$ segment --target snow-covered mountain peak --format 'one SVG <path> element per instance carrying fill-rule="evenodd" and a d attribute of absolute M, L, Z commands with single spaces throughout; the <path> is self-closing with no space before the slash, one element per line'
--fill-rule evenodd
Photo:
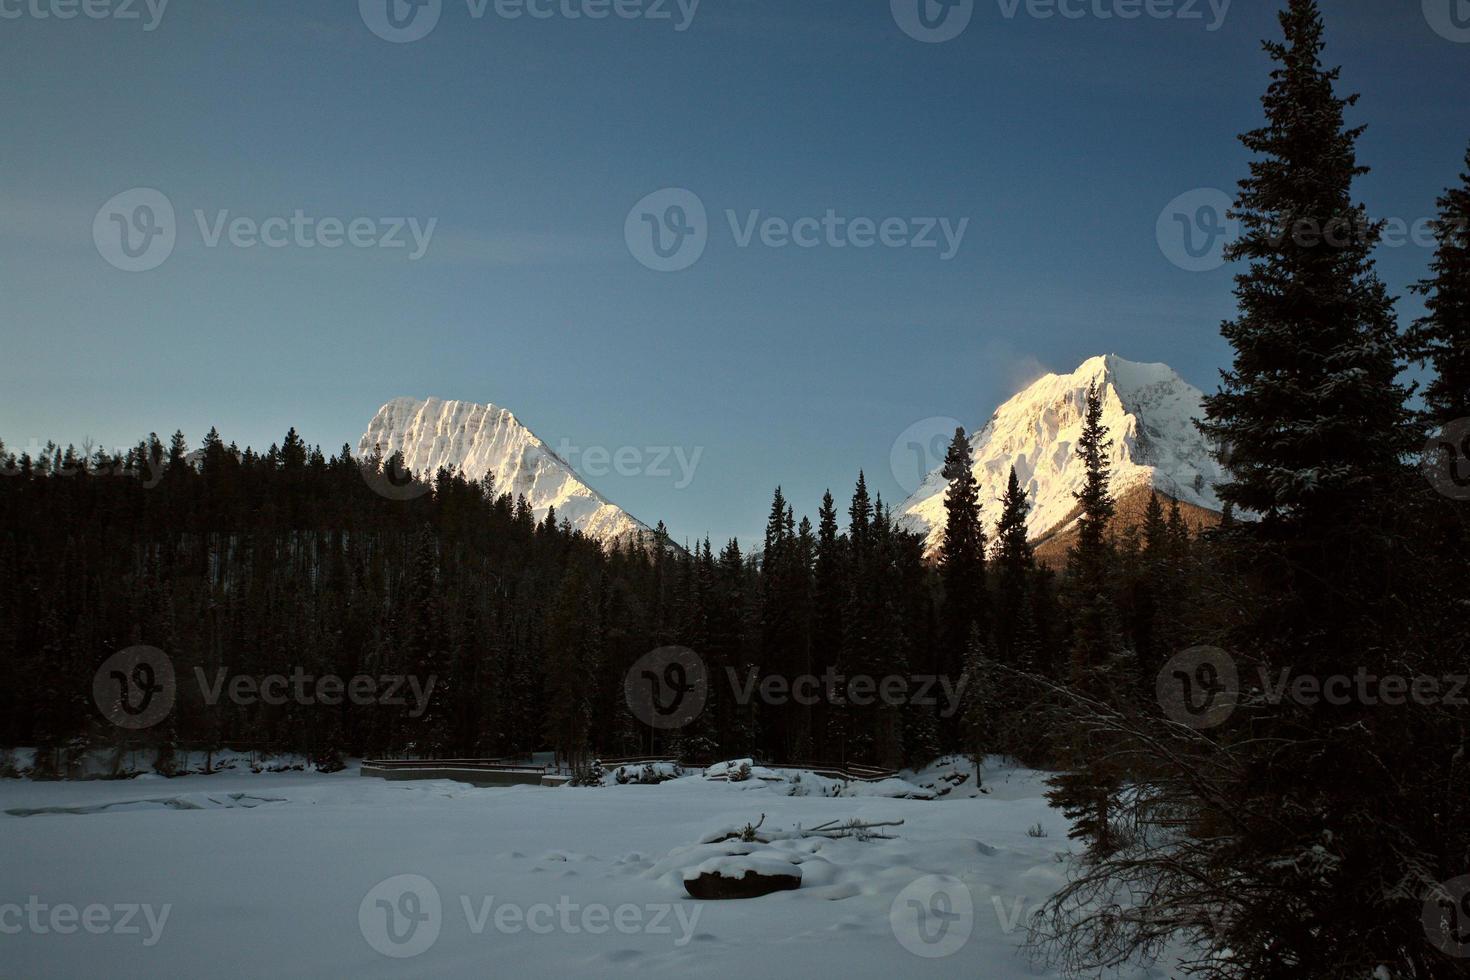
<path fill-rule="evenodd" d="M 492 404 L 402 397 L 389 401 L 377 413 L 359 443 L 359 454 L 367 458 L 377 449 L 385 457 L 402 451 L 406 467 L 417 476 L 431 479 L 440 468 L 458 472 L 473 480 L 494 474 L 496 492 L 524 496 L 538 520 L 543 520 L 551 507 L 574 528 L 602 542 L 651 537 L 651 530 L 586 484 L 575 470 L 508 410 Z"/>
<path fill-rule="evenodd" d="M 1202 415 L 1202 393 L 1165 364 L 1133 362 L 1111 354 L 1089 358 L 1070 374 L 1047 374 L 1004 403 L 971 441 L 985 522 L 993 527 L 1012 465 L 1029 495 L 1032 509 L 1027 524 L 1034 539 L 1059 531 L 1074 517 L 1075 493 L 1084 484 L 1084 469 L 1075 454 L 1090 384 L 1097 383 L 1103 392 L 1104 420 L 1112 440 L 1112 493 L 1119 498 L 1138 487 L 1149 486 L 1179 500 L 1216 512 L 1223 507 L 1213 488 L 1225 477 L 1193 421 Z M 947 484 L 940 468 L 933 471 L 897 512 L 901 526 L 925 535 L 932 550 L 941 542 L 944 518 L 943 499 Z"/>

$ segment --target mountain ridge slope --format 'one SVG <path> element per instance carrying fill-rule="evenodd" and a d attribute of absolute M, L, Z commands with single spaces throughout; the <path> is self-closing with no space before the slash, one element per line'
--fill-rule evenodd
<path fill-rule="evenodd" d="M 1202 393 L 1165 364 L 1132 362 L 1113 354 L 1091 357 L 1069 374 L 1046 374 L 1001 405 L 986 424 L 970 436 L 985 526 L 994 526 L 1012 465 L 1029 498 L 1028 532 L 1033 542 L 1063 537 L 1076 518 L 1074 493 L 1082 487 L 1086 472 L 1075 455 L 1089 385 L 1096 382 L 1103 393 L 1104 425 L 1110 430 L 1113 497 L 1121 500 L 1147 487 L 1198 511 L 1217 513 L 1224 508 L 1214 489 L 1226 475 L 1192 420 L 1203 415 Z M 925 536 L 927 553 L 934 553 L 942 541 L 944 522 L 943 496 L 948 485 L 939 466 L 927 476 L 919 488 L 895 511 L 898 526 Z"/>
<path fill-rule="evenodd" d="M 359 442 L 359 454 L 365 457 L 378 450 L 385 458 L 402 451 L 406 468 L 417 476 L 431 479 L 441 467 L 477 480 L 493 473 L 496 492 L 524 496 L 539 522 L 554 506 L 558 519 L 566 519 L 574 529 L 606 544 L 631 540 L 651 541 L 654 531 L 586 483 L 567 462 L 510 411 L 493 404 L 429 398 L 398 397 L 382 405 Z"/>

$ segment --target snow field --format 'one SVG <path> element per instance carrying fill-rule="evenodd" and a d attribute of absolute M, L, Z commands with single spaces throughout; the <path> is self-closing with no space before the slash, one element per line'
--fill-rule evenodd
<path fill-rule="evenodd" d="M 354 766 L 337 774 L 230 772 L 208 776 L 80 782 L 0 781 L 0 977 L 436 977 L 625 975 L 724 977 L 776 976 L 1040 977 L 1017 952 L 1026 914 L 1064 881 L 1065 820 L 1045 804 L 1043 774 L 996 766 L 985 774 L 989 796 L 954 794 L 940 800 L 790 795 L 791 781 L 727 783 L 692 774 L 661 784 L 585 788 L 477 788 L 447 781 L 391 782 L 359 777 Z M 765 813 L 767 828 L 811 827 L 831 820 L 904 821 L 894 840 L 785 839 L 760 847 L 761 859 L 801 867 L 802 888 L 746 901 L 696 903 L 683 889 L 685 874 L 707 862 L 738 856 L 739 847 L 699 844 L 715 828 L 753 824 Z M 134 907 L 134 932 L 117 927 L 123 907 Z M 92 905 L 114 910 L 106 923 L 94 909 L 89 930 L 81 919 Z M 914 783 L 934 782 L 935 772 L 908 775 Z M 149 923 L 166 916 L 149 945 Z"/>

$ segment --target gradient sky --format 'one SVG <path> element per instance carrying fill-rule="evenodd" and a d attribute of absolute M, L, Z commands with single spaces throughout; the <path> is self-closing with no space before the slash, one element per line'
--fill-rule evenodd
<path fill-rule="evenodd" d="M 888 464 L 894 439 L 920 419 L 953 416 L 974 427 L 1026 380 L 1101 353 L 1168 363 L 1205 388 L 1229 358 L 1217 326 L 1232 310 L 1230 269 L 1185 272 L 1161 251 L 1155 224 L 1170 199 L 1196 188 L 1233 188 L 1247 161 L 1234 135 L 1257 124 L 1268 68 L 1259 39 L 1276 34 L 1274 1 L 1236 0 L 1216 31 L 1206 1 L 1203 20 L 1101 18 L 1118 0 L 1073 0 L 1085 17 L 1038 19 L 1002 0 L 976 0 L 969 28 L 947 43 L 920 43 L 901 30 L 887 0 L 703 0 L 686 31 L 673 19 L 507 19 L 446 0 L 434 31 L 412 43 L 389 43 L 371 32 L 356 0 L 172 0 L 154 31 L 143 0 L 141 20 L 37 17 L 53 0 L 0 0 L 0 436 L 12 450 L 50 439 L 115 446 L 180 427 L 196 443 L 211 424 L 237 443 L 266 447 L 292 425 L 329 451 L 357 440 L 379 405 L 400 394 L 488 401 L 510 408 L 551 445 L 702 449 L 695 477 L 606 475 L 588 481 L 644 521 L 665 520 L 676 538 L 758 536 L 772 487 L 781 482 L 799 510 L 813 513 L 824 487 L 845 499 L 859 466 L 895 505 L 905 496 Z M 1434 29 L 1419 0 L 1329 0 L 1329 61 L 1344 64 L 1344 88 L 1364 93 L 1352 121 L 1369 123 L 1360 158 L 1375 169 L 1358 190 L 1374 215 L 1418 221 L 1459 171 L 1470 129 L 1470 45 Z M 737 247 L 725 210 L 782 216 L 970 219 L 960 252 L 948 262 L 936 250 Z M 438 219 L 427 254 L 411 262 L 403 250 L 206 247 L 193 211 L 209 216 Z M 645 269 L 624 241 L 625 218 L 643 196 L 669 186 L 692 190 L 709 209 L 709 247 L 693 267 L 670 274 Z M 159 189 L 177 210 L 177 247 L 150 272 L 120 272 L 94 245 L 93 219 L 112 196 L 139 187 Z M 1428 250 L 1411 244 L 1380 252 L 1380 271 L 1396 293 L 1423 274 Z"/>

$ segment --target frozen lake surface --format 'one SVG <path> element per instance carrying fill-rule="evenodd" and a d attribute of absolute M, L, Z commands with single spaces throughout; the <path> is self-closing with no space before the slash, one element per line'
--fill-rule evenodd
<path fill-rule="evenodd" d="M 5 977 L 558 977 L 621 975 L 684 977 L 1048 977 L 1017 952 L 1027 914 L 1062 883 L 1065 866 L 1054 855 L 1069 848 L 1064 817 L 1046 805 L 1041 773 L 1000 767 L 986 775 L 992 794 L 974 798 L 967 784 L 940 801 L 791 795 L 791 782 L 717 782 L 693 775 L 654 786 L 476 788 L 448 781 L 392 782 L 359 777 L 354 766 L 339 774 L 245 772 L 84 782 L 0 781 L 0 970 Z M 788 860 L 801 865 L 801 888 L 745 901 L 697 903 L 683 891 L 683 870 L 718 856 L 719 846 L 694 847 L 715 829 L 757 821 L 764 813 L 766 830 L 850 820 L 904 822 L 892 840 L 782 841 L 761 850 L 759 861 Z"/>

